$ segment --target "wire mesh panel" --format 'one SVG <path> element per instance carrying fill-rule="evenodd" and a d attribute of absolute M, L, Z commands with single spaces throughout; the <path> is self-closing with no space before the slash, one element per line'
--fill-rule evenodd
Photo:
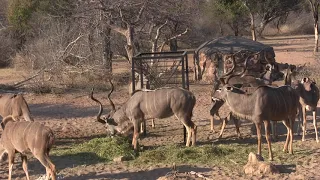
<path fill-rule="evenodd" d="M 133 58 L 132 69 L 132 91 L 145 88 L 150 89 L 156 89 L 162 87 L 181 87 L 189 90 L 188 62 L 187 51 L 179 51 L 177 52 L 169 52 L 147 53 L 141 53 Z"/>

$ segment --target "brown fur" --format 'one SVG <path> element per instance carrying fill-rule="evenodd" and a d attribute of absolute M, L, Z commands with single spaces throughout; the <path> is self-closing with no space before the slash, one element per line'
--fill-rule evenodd
<path fill-rule="evenodd" d="M 16 119 L 20 119 L 18 118 L 22 117 L 27 121 L 34 121 L 31 115 L 28 104 L 27 103 L 22 94 L 17 94 L 7 93 L 5 94 L 1 94 L 0 97 L 0 114 L 2 117 L 3 118 L 7 116 L 11 115 Z"/>
<path fill-rule="evenodd" d="M 195 145 L 196 137 L 196 125 L 191 121 L 192 112 L 196 102 L 195 96 L 189 91 L 179 88 L 163 88 L 155 90 L 147 90 L 137 91 L 128 101 L 112 114 L 111 113 L 110 118 L 100 121 L 105 121 L 107 127 L 111 134 L 119 133 L 122 134 L 128 134 L 127 130 L 129 130 L 132 125 L 134 129 L 133 142 L 134 149 L 137 149 L 137 140 L 139 136 L 138 130 L 139 128 L 139 123 L 145 121 L 146 119 L 159 118 L 166 118 L 175 115 L 183 123 L 187 130 L 188 134 L 186 145 L 188 146 L 190 145 L 191 137 L 192 135 L 192 145 Z M 101 103 L 99 103 L 97 99 L 91 98 L 100 104 L 100 108 L 99 113 L 97 119 L 99 119 L 101 115 L 102 108 Z"/>
<path fill-rule="evenodd" d="M 27 158 L 26 154 L 30 152 L 45 166 L 48 180 L 50 176 L 54 180 L 56 179 L 56 173 L 55 166 L 49 158 L 49 152 L 51 148 L 54 143 L 54 135 L 51 129 L 37 122 L 15 121 L 12 116 L 8 116 L 4 118 L 2 123 L 4 127 L 4 130 L 1 137 L 0 148 L 0 156 L 3 156 L 4 152 L 8 154 L 9 168 L 9 175 L 8 179 L 11 180 L 12 170 L 14 161 L 15 153 L 18 152 L 20 153 L 22 160 L 22 166 L 28 180 L 29 180 L 29 177 L 27 165 Z"/>
<path fill-rule="evenodd" d="M 302 137 L 302 141 L 305 141 L 306 125 L 306 111 L 308 110 L 312 111 L 313 115 L 313 124 L 315 129 L 316 139 L 317 144 L 319 141 L 317 127 L 317 123 L 316 119 L 317 115 L 317 104 L 319 100 L 319 89 L 316 85 L 315 81 L 310 79 L 311 78 L 304 77 L 297 85 L 296 90 L 299 95 L 299 101 L 301 106 L 300 108 L 299 115 L 300 125 L 303 118 L 302 130 L 303 132 Z M 300 129 L 298 125 L 298 134 Z"/>
<path fill-rule="evenodd" d="M 292 147 L 293 135 L 292 128 L 295 121 L 295 117 L 299 106 L 299 96 L 293 88 L 289 86 L 282 86 L 277 88 L 266 86 L 261 86 L 256 89 L 251 95 L 247 95 L 244 91 L 234 88 L 229 85 L 224 85 L 224 87 L 215 94 L 217 98 L 218 97 L 225 100 L 231 111 L 238 116 L 243 118 L 247 118 L 252 121 L 255 125 L 257 130 L 258 142 L 258 154 L 261 154 L 261 124 L 264 123 L 265 127 L 266 135 L 266 139 L 268 144 L 269 154 L 269 159 L 272 160 L 273 156 L 271 146 L 269 126 L 270 126 L 270 121 L 280 121 L 284 120 L 288 132 L 286 142 L 284 147 L 284 151 L 288 151 L 289 140 L 290 138 L 290 153 L 293 153 Z"/>

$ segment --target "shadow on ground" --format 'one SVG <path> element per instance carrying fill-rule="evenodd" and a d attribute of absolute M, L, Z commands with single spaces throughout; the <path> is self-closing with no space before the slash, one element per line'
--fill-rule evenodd
<path fill-rule="evenodd" d="M 68 177 L 63 178 L 66 180 L 71 180 L 98 179 L 117 179 L 138 180 L 147 180 L 156 179 L 160 177 L 164 176 L 171 172 L 172 172 L 171 168 L 156 168 L 158 169 L 154 169 L 147 171 L 129 172 L 113 173 L 109 173 L 107 172 L 102 174 L 98 174 L 94 172 L 89 173 L 84 175 Z M 181 172 L 187 172 L 194 171 L 199 173 L 203 173 L 212 171 L 212 169 L 210 168 L 205 168 L 186 166 L 178 166 L 177 169 Z"/>

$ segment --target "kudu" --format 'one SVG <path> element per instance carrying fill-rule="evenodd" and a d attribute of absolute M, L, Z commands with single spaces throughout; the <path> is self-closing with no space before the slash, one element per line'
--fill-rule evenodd
<path fill-rule="evenodd" d="M 90 98 L 101 106 L 97 117 L 97 121 L 106 125 L 107 128 L 111 135 L 113 135 L 117 133 L 127 135 L 133 126 L 134 131 L 132 143 L 135 150 L 137 149 L 139 134 L 139 123 L 151 118 L 158 118 L 160 119 L 169 117 L 175 115 L 183 124 L 186 128 L 188 135 L 187 134 L 186 146 L 190 146 L 191 136 L 192 138 L 192 145 L 195 145 L 196 141 L 196 133 L 197 127 L 191 119 L 194 106 L 196 102 L 195 96 L 190 91 L 179 88 L 164 88 L 153 90 L 136 90 L 133 94 L 122 107 L 116 110 L 115 106 L 110 96 L 113 91 L 113 83 L 110 81 L 112 88 L 108 95 L 108 99 L 112 107 L 111 113 L 104 118 L 100 118 L 103 111 L 102 103 L 93 97 L 93 92 L 92 90 Z"/>
<path fill-rule="evenodd" d="M 4 94 L 0 94 L 0 114 L 2 117 L 3 118 L 9 115 L 11 115 L 16 119 L 20 119 L 18 118 L 22 117 L 27 121 L 34 121 L 31 115 L 28 105 L 22 94 L 18 94 L 6 93 Z"/>
<path fill-rule="evenodd" d="M 291 86 L 292 76 L 296 71 L 295 66 L 293 65 L 288 65 L 288 66 L 284 74 L 283 80 L 281 81 L 274 81 L 279 79 L 281 77 L 276 73 L 278 72 L 274 72 L 274 68 L 270 65 L 266 65 L 266 71 L 262 73 L 261 72 L 260 78 L 255 78 L 254 76 L 248 75 L 240 76 L 232 75 L 226 78 L 229 83 L 228 84 L 238 87 L 242 87 L 238 85 L 241 85 L 246 84 L 251 86 L 249 87 L 256 87 L 266 85 L 277 87 L 284 85 L 288 85 Z M 217 138 L 221 138 L 225 127 L 230 120 L 233 119 L 234 123 L 235 124 L 238 137 L 242 137 L 241 136 L 239 129 L 239 120 L 236 119 L 238 118 L 233 117 L 231 113 L 226 117 L 222 118 L 219 115 L 219 110 L 222 105 L 223 105 L 224 101 L 219 100 L 213 97 L 213 104 L 214 104 L 210 112 L 211 116 L 211 131 L 213 128 L 213 116 L 214 114 L 218 116 L 222 121 L 222 125 L 220 131 L 219 137 Z M 277 139 L 277 121 L 271 121 L 271 131 L 273 138 L 273 139 Z M 220 102 L 216 104 L 215 101 L 220 101 Z"/>
<path fill-rule="evenodd" d="M 299 117 L 299 123 L 300 125 L 303 118 L 302 132 L 303 130 L 302 137 L 302 141 L 305 141 L 306 125 L 306 110 L 312 111 L 313 117 L 313 124 L 315 129 L 316 139 L 317 144 L 319 141 L 318 137 L 317 124 L 316 118 L 317 108 L 317 104 L 319 100 L 319 90 L 316 84 L 315 80 L 311 80 L 310 78 L 304 77 L 297 85 L 296 90 L 299 95 L 299 100 L 301 107 L 300 106 Z M 298 135 L 300 130 L 299 125 L 298 127 Z"/>
<path fill-rule="evenodd" d="M 26 153 L 31 152 L 41 163 L 46 169 L 46 179 L 48 180 L 51 174 L 52 180 L 56 180 L 56 173 L 55 166 L 49 158 L 49 152 L 55 140 L 54 135 L 51 129 L 37 122 L 32 122 L 20 121 L 16 122 L 13 116 L 6 116 L 1 123 L 1 127 L 3 128 L 3 132 L 1 137 L 0 146 L 0 159 L 3 159 L 3 157 L 6 153 L 8 155 L 9 169 L 9 174 L 8 179 L 11 180 L 13 165 L 14 163 L 15 153 L 18 152 L 20 153 L 22 161 L 22 166 L 28 180 L 29 178 L 27 163 L 27 158 Z"/>
<path fill-rule="evenodd" d="M 280 78 L 281 74 L 279 72 L 275 72 L 275 70 L 274 65 L 268 64 L 266 66 L 265 70 L 259 75 L 259 79 L 253 75 L 247 74 L 244 73 L 247 71 L 247 62 L 249 57 L 250 59 L 249 55 L 244 62 L 244 67 L 243 71 L 238 74 L 234 74 L 232 73 L 235 68 L 235 62 L 234 58 L 232 58 L 233 62 L 233 65 L 230 71 L 220 78 L 227 79 L 228 83 L 239 88 L 243 86 L 256 87 L 263 85 L 269 85 L 274 81 Z M 239 120 L 236 119 L 238 118 L 233 117 L 231 113 L 230 113 L 226 116 L 221 118 L 219 114 L 219 109 L 223 106 L 224 102 L 224 101 L 216 99 L 218 98 L 213 97 L 212 99 L 213 105 L 210 111 L 211 119 L 210 117 L 211 123 L 211 131 L 215 132 L 214 127 L 214 115 L 218 116 L 220 120 L 222 123 L 220 130 L 220 134 L 219 134 L 218 138 L 221 138 L 224 130 L 228 122 L 232 119 L 233 119 L 238 137 L 242 137 L 241 136 L 239 129 Z M 219 85 L 221 84 L 219 82 L 215 88 L 216 90 Z M 273 133 L 271 134 L 274 134 L 274 130 Z"/>
<path fill-rule="evenodd" d="M 259 86 L 252 94 L 248 95 L 242 90 L 233 87 L 228 84 L 228 81 L 224 83 L 224 79 L 220 79 L 223 85 L 222 89 L 217 90 L 214 97 L 217 97 L 218 99 L 222 99 L 226 102 L 234 116 L 252 121 L 256 126 L 258 141 L 258 154 L 262 155 L 261 154 L 261 124 L 264 123 L 267 143 L 268 143 L 269 157 L 270 160 L 273 160 L 273 156 L 271 147 L 270 134 L 269 125 L 270 127 L 270 121 L 283 121 L 283 122 L 287 128 L 287 136 L 283 151 L 288 152 L 288 145 L 290 154 L 293 154 L 292 144 L 293 140 L 293 134 L 292 130 L 295 119 L 299 105 L 299 97 L 295 90 L 290 86 L 273 87 L 267 86 Z"/>

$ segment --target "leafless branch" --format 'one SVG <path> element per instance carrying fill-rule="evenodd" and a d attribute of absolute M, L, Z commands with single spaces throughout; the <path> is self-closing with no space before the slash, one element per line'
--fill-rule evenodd
<path fill-rule="evenodd" d="M 146 2 L 148 1 L 144 2 L 140 9 L 135 21 L 134 20 L 133 24 L 137 23 L 140 19 L 144 10 L 146 6 Z"/>
<path fill-rule="evenodd" d="M 171 37 L 172 38 L 168 38 L 166 41 L 164 41 L 160 47 L 160 52 L 162 52 L 164 47 L 169 41 L 177 38 L 180 37 L 188 32 L 189 29 L 187 27 L 184 32 L 181 33 Z"/>

